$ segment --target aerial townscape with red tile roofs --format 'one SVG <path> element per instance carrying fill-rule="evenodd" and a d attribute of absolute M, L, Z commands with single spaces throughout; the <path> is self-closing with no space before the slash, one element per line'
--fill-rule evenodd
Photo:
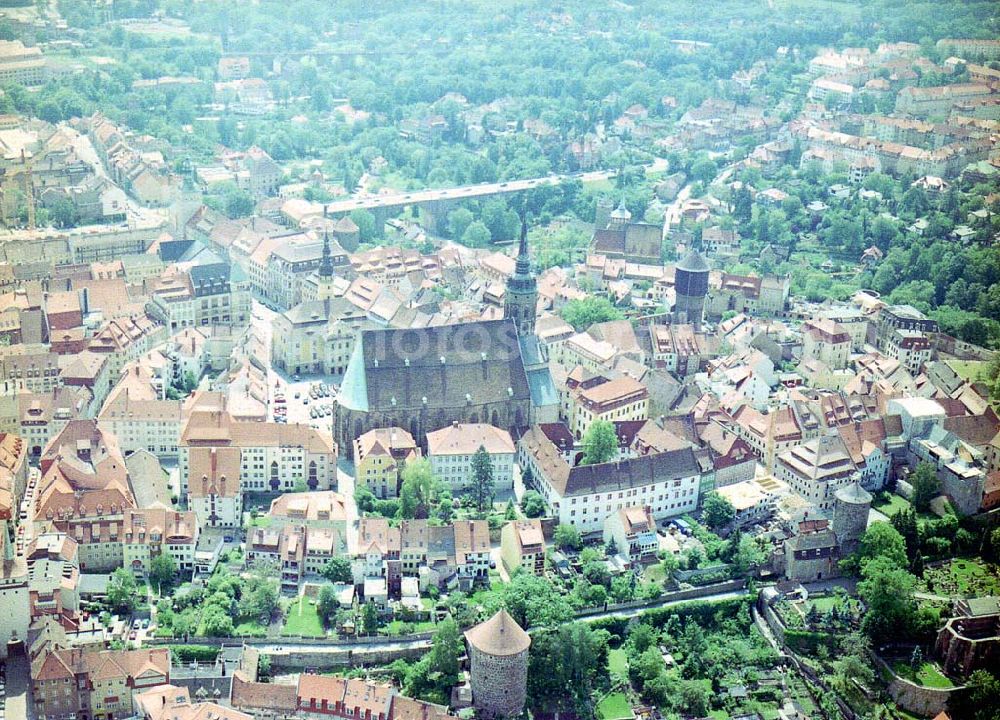
<path fill-rule="evenodd" d="M 0 0 L 0 720 L 997 720 L 1000 704 L 1000 10 L 994 0 L 715 0 L 558 0 L 393 2 L 358 0 Z"/>

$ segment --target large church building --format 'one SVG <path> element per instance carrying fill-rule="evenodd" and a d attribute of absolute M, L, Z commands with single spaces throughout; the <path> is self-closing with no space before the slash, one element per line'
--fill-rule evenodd
<path fill-rule="evenodd" d="M 374 428 L 400 427 L 410 432 L 418 444 L 425 448 L 427 433 L 453 424 L 486 423 L 511 432 L 515 437 L 532 423 L 556 418 L 559 398 L 533 332 L 538 292 L 531 268 L 523 229 L 516 270 L 509 281 L 504 319 L 463 323 L 415 329 L 380 329 L 361 332 L 345 374 L 335 409 L 333 434 L 340 447 L 352 447 L 355 438 Z"/>

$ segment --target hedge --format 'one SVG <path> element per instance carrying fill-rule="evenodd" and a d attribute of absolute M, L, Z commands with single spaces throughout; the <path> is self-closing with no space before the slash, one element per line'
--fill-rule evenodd
<path fill-rule="evenodd" d="M 188 645 L 172 645 L 168 646 L 174 659 L 181 663 L 196 661 L 201 662 L 214 662 L 217 658 L 220 652 L 220 648 L 208 645 L 202 645 L 190 644 Z"/>

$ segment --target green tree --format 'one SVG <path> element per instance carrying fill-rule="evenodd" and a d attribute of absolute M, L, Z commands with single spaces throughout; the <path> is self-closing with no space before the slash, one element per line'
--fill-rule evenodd
<path fill-rule="evenodd" d="M 1000 679 L 994 674 L 986 670 L 975 670 L 969 677 L 963 689 L 955 693 L 949 701 L 949 709 L 954 717 L 972 720 L 996 720 L 1000 715 Z"/>
<path fill-rule="evenodd" d="M 577 622 L 534 633 L 529 651 L 528 686 L 529 706 L 535 707 L 575 709 L 589 707 L 591 697 L 604 676 L 607 660 L 609 635 L 606 631 L 594 630 L 586 624 Z"/>
<path fill-rule="evenodd" d="M 261 654 L 258 658 L 258 676 L 261 682 L 267 682 L 270 678 L 272 666 L 271 655 Z"/>
<path fill-rule="evenodd" d="M 332 583 L 349 583 L 353 582 L 353 574 L 350 559 L 345 556 L 336 556 L 327 562 L 322 571 L 323 576 Z"/>
<path fill-rule="evenodd" d="M 500 592 L 491 595 L 484 604 L 487 615 L 491 615 L 502 607 L 506 609 L 518 624 L 525 629 L 558 625 L 567 621 L 572 617 L 573 611 L 566 599 L 547 579 L 523 572 L 516 572 L 510 582 L 506 584 Z"/>
<path fill-rule="evenodd" d="M 840 693 L 851 693 L 855 681 L 866 687 L 871 687 L 875 677 L 872 661 L 870 655 L 870 643 L 865 636 L 855 633 L 846 637 L 840 644 L 840 652 L 837 659 L 833 663 L 833 671 L 832 684 Z"/>
<path fill-rule="evenodd" d="M 582 548 L 583 544 L 580 533 L 574 526 L 566 524 L 558 524 L 553 533 L 553 541 L 556 546 L 561 549 L 578 550 Z"/>
<path fill-rule="evenodd" d="M 614 320 L 619 320 L 624 317 L 623 313 L 617 308 L 605 297 L 591 296 L 583 299 L 572 299 L 564 305 L 560 312 L 561 317 L 578 331 L 582 330 L 593 324 Z"/>
<path fill-rule="evenodd" d="M 367 635 L 371 636 L 377 632 L 380 625 L 380 618 L 378 610 L 373 602 L 368 600 L 362 608 L 362 632 Z"/>
<path fill-rule="evenodd" d="M 51 206 L 51 220 L 58 226 L 64 228 L 75 226 L 78 222 L 79 217 L 75 206 L 73 202 L 67 198 L 60 198 Z"/>
<path fill-rule="evenodd" d="M 460 670 L 460 660 L 465 650 L 463 640 L 457 622 L 450 615 L 439 623 L 433 637 L 430 658 L 432 668 L 441 678 L 440 682 L 449 689 L 457 682 Z"/>
<path fill-rule="evenodd" d="M 406 670 L 403 685 L 406 695 L 426 701 L 447 704 L 452 686 L 459 680 L 460 659 L 464 651 L 464 645 L 456 621 L 451 617 L 447 617 L 439 624 L 432 641 L 432 649 Z"/>
<path fill-rule="evenodd" d="M 490 244 L 492 237 L 489 230 L 485 224 L 480 221 L 475 221 L 468 224 L 459 241 L 467 247 L 476 248 L 486 247 Z"/>
<path fill-rule="evenodd" d="M 691 167 L 691 176 L 695 181 L 707 184 L 713 180 L 716 174 L 718 169 L 715 162 L 711 159 L 706 157 L 695 162 Z"/>
<path fill-rule="evenodd" d="M 447 217 L 448 221 L 448 227 L 451 237 L 455 239 L 462 239 L 467 228 L 471 225 L 474 220 L 474 216 L 472 212 L 465 208 L 457 208 L 449 213 Z"/>
<path fill-rule="evenodd" d="M 439 480 L 433 473 L 430 462 L 427 458 L 421 458 L 406 463 L 401 473 L 402 481 L 399 497 L 399 511 L 402 518 L 407 519 L 427 519 L 429 515 L 441 492 L 441 484 Z"/>
<path fill-rule="evenodd" d="M 195 612 L 192 608 L 173 615 L 170 623 L 172 632 L 175 638 L 180 639 L 182 638 L 186 640 L 196 625 L 195 619 Z"/>
<path fill-rule="evenodd" d="M 127 569 L 123 567 L 113 571 L 109 579 L 107 594 L 108 603 L 111 607 L 121 611 L 130 612 L 135 608 L 138 600 L 138 587 L 134 575 Z"/>
<path fill-rule="evenodd" d="M 270 577 L 251 576 L 247 581 L 242 591 L 238 606 L 240 617 L 262 622 L 268 622 L 279 606 L 279 601 L 277 582 Z"/>
<path fill-rule="evenodd" d="M 372 241 L 381 235 L 381 230 L 377 225 L 377 221 L 374 215 L 369 211 L 362 208 L 354 210 L 350 214 L 350 218 L 358 228 L 358 235 L 360 242 L 367 243 Z"/>
<path fill-rule="evenodd" d="M 325 626 L 330 626 L 333 622 L 340 607 L 339 602 L 335 588 L 330 584 L 324 584 L 321 588 L 317 600 L 317 612 Z"/>
<path fill-rule="evenodd" d="M 254 201 L 252 196 L 247 192 L 239 188 L 234 183 L 225 188 L 223 192 L 224 208 L 227 215 L 231 218 L 240 218 L 247 217 L 253 213 L 254 207 Z"/>
<path fill-rule="evenodd" d="M 926 512 L 929 508 L 930 502 L 940 494 L 940 484 L 933 466 L 922 461 L 911 476 L 910 481 L 913 491 L 913 504 L 918 512 Z"/>
<path fill-rule="evenodd" d="M 912 634 L 916 609 L 916 603 L 913 596 L 916 585 L 916 579 L 912 574 L 901 568 L 890 557 L 880 556 L 869 561 L 862 568 L 862 579 L 857 586 L 858 595 L 864 602 L 867 608 L 862 627 L 874 643 L 881 643 L 891 639 L 904 639 Z"/>
<path fill-rule="evenodd" d="M 587 429 L 583 439 L 584 455 L 582 461 L 582 465 L 591 465 L 604 463 L 613 459 L 618 454 L 618 438 L 613 423 L 602 419 L 598 419 L 593 421 Z"/>
<path fill-rule="evenodd" d="M 750 535 L 741 534 L 737 548 L 732 560 L 741 574 L 754 573 L 767 561 L 767 554 L 756 538 Z"/>
<path fill-rule="evenodd" d="M 891 524 L 900 534 L 904 540 L 907 555 L 910 559 L 911 563 L 920 555 L 920 542 L 917 518 L 915 510 L 911 507 L 896 513 L 891 519 Z"/>
<path fill-rule="evenodd" d="M 493 463 L 490 456 L 485 447 L 481 445 L 475 453 L 471 462 L 471 495 L 475 504 L 477 511 L 482 512 L 487 508 L 492 506 L 495 491 Z"/>
<path fill-rule="evenodd" d="M 205 607 L 202 617 L 202 631 L 205 637 L 232 637 L 234 630 L 234 624 L 232 616 L 222 606 L 211 604 Z"/>
<path fill-rule="evenodd" d="M 885 558 L 897 568 L 906 568 L 909 564 L 906 551 L 906 544 L 904 538 L 891 524 L 883 522 L 874 522 L 861 537 L 859 550 L 862 568 L 869 562 L 877 558 Z"/>
<path fill-rule="evenodd" d="M 716 529 L 720 528 L 728 524 L 735 516 L 735 509 L 730 501 L 715 491 L 711 491 L 705 497 L 702 507 L 702 519 L 709 528 Z"/>
<path fill-rule="evenodd" d="M 150 579 L 156 583 L 158 592 L 162 594 L 164 585 L 168 587 L 172 584 L 177 570 L 176 563 L 171 555 L 165 552 L 162 552 L 151 560 L 149 573 Z"/>
<path fill-rule="evenodd" d="M 608 589 L 611 587 L 612 579 L 611 573 L 605 563 L 599 560 L 595 560 L 585 564 L 583 568 L 583 576 L 590 584 L 602 586 Z"/>
<path fill-rule="evenodd" d="M 542 517 L 546 511 L 546 506 L 545 501 L 541 494 L 534 490 L 527 490 L 524 494 L 521 500 L 521 508 L 527 518 L 535 518 Z"/>

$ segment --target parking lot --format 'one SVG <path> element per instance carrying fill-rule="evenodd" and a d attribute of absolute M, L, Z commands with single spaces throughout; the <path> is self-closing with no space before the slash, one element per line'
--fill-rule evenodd
<path fill-rule="evenodd" d="M 285 382 L 278 377 L 270 389 L 270 411 L 272 419 L 277 422 L 306 424 L 318 429 L 330 429 L 332 421 L 333 399 L 336 393 L 336 387 L 322 380 L 293 380 Z"/>

